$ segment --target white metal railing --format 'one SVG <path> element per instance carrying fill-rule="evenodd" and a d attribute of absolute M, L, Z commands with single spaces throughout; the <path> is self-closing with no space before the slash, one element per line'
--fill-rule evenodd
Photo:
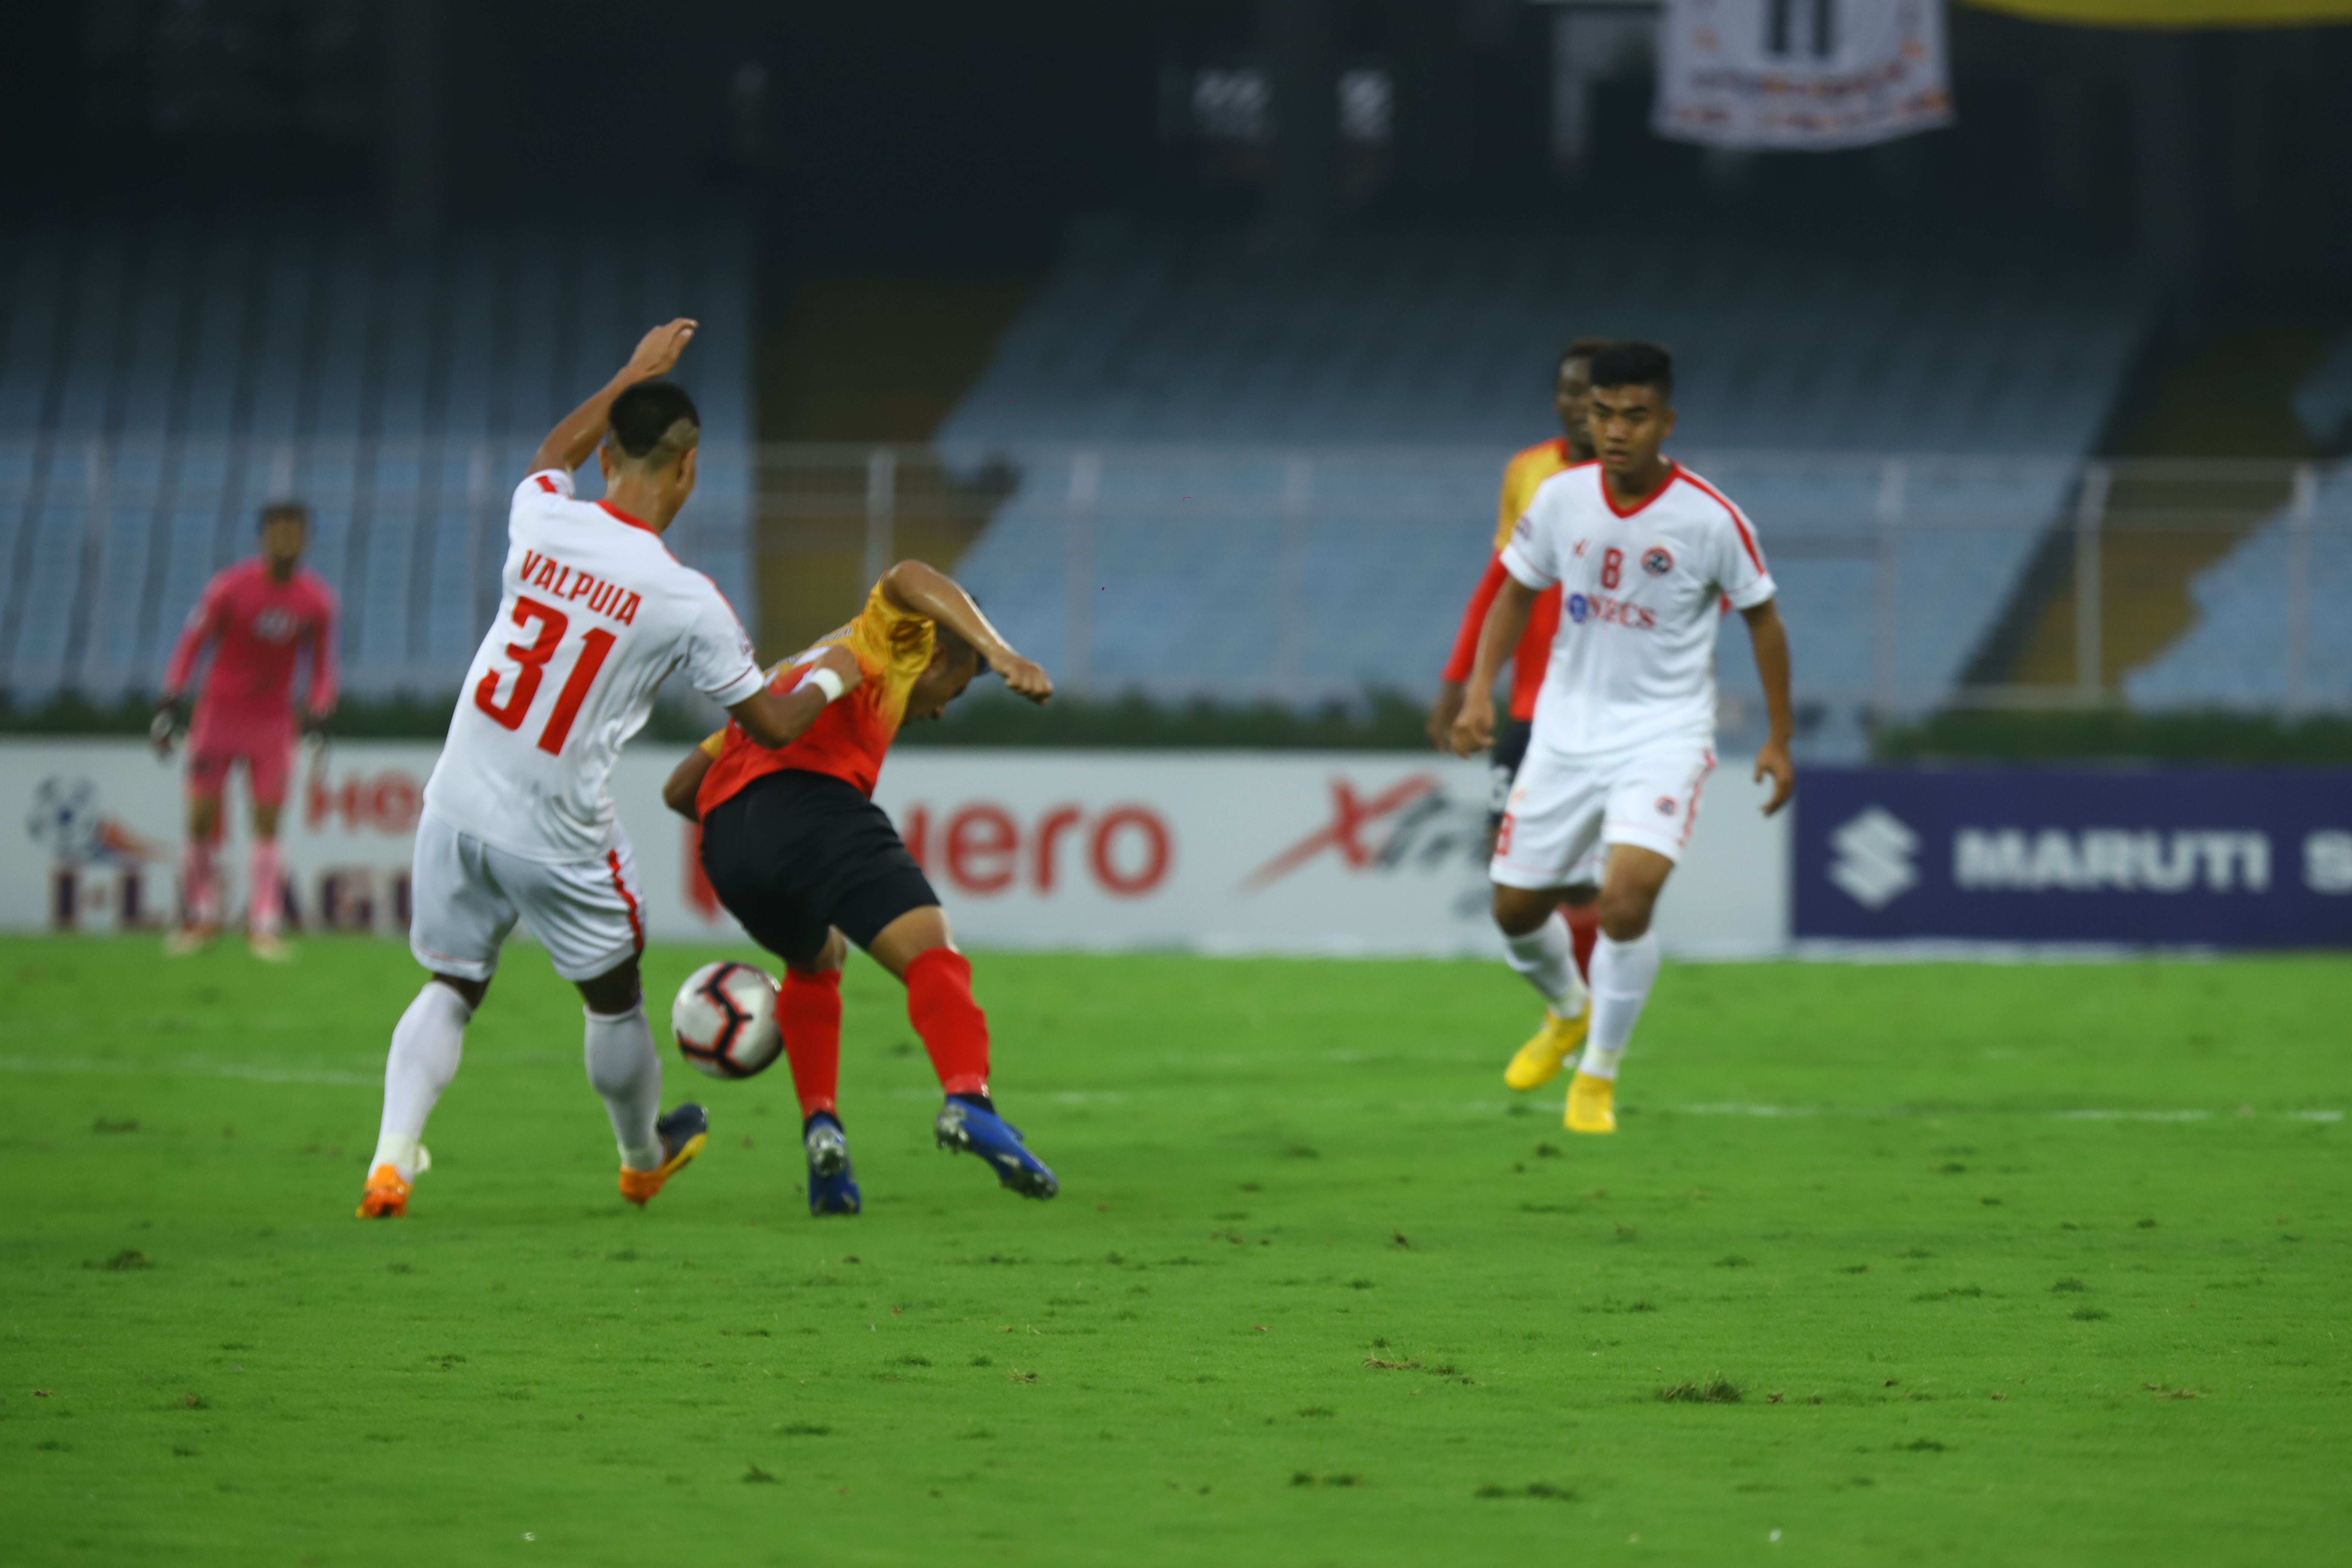
<path fill-rule="evenodd" d="M 718 578 L 750 616 L 763 559 L 772 582 L 826 555 L 866 583 L 906 548 L 953 549 L 1007 629 L 1045 653 L 1066 690 L 1318 700 L 1375 685 L 1427 688 L 1490 542 L 1498 448 L 1030 444 L 1006 448 L 893 446 L 732 446 L 714 441 L 672 548 Z M 1800 700 L 1851 715 L 1897 715 L 1949 704 L 2031 707 L 2205 703 L 2297 711 L 2352 707 L 2352 478 L 2317 463 L 2070 460 L 2042 457 L 1694 451 L 1685 457 L 1756 519 L 1797 639 Z M 98 692 L 151 684 L 179 618 L 208 573 L 250 548 L 253 510 L 271 496 L 302 495 L 320 520 L 315 562 L 346 599 L 345 665 L 355 689 L 438 690 L 452 683 L 493 609 L 506 496 L 535 443 L 528 437 L 233 442 L 58 434 L 0 436 L 0 687 L 26 700 L 62 688 Z M 1736 633 L 1724 668 L 1729 706 L 1742 702 L 1747 658 Z"/>

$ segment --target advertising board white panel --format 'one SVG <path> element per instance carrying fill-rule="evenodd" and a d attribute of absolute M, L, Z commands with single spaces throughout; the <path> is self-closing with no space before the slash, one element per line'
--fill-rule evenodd
<path fill-rule="evenodd" d="M 962 939 L 973 946 L 1115 950 L 1160 947 L 1225 952 L 1436 953 L 1498 951 L 1486 913 L 1482 843 L 1486 768 L 1428 754 L 908 750 L 892 758 L 877 795 L 928 870 Z M 21 826 L 0 835 L 0 930 L 161 928 L 174 916 L 182 813 L 178 764 L 159 763 L 135 740 L 0 742 L 0 795 Z M 301 929 L 405 931 L 409 849 L 422 787 L 437 750 L 432 743 L 345 742 L 294 784 L 281 827 L 294 918 Z M 1776 951 L 1787 941 L 1788 847 L 1783 823 L 1759 817 L 1746 764 L 1730 761 L 1716 774 L 1691 849 L 1661 906 L 1659 931 L 1671 951 L 1717 955 Z M 622 759 L 614 791 L 637 854 L 655 940 L 738 940 L 740 932 L 711 898 L 694 863 L 694 828 L 662 809 L 658 786 L 685 748 L 641 744 Z M 244 805 L 240 784 L 231 785 L 232 839 L 222 859 L 235 910 L 242 907 Z"/>

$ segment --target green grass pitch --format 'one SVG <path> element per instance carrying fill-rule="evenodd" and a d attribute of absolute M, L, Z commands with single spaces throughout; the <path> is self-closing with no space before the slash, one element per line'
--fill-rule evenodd
<path fill-rule="evenodd" d="M 397 945 L 312 941 L 291 971 L 268 971 L 234 948 L 174 963 L 147 942 L 0 942 L 0 1557 L 21 1563 L 2237 1563 L 2343 1562 L 2352 1521 L 2348 965 L 2318 958 L 2089 967 L 1670 966 L 1628 1063 L 1619 1137 L 1570 1139 L 1552 1089 L 1514 1104 L 1498 1074 L 1534 1010 L 1499 964 L 979 955 L 1003 1104 L 1063 1177 L 1057 1202 L 1026 1204 L 928 1143 L 936 1091 L 890 983 L 860 959 L 849 976 L 844 1096 L 868 1210 L 850 1222 L 806 1217 L 788 1073 L 714 1085 L 672 1062 L 669 1090 L 711 1105 L 711 1148 L 645 1213 L 616 1198 L 609 1132 L 580 1068 L 577 1002 L 530 947 L 512 953 L 428 1136 L 437 1159 L 402 1224 L 354 1221 L 385 1035 L 419 978 Z M 648 957 L 656 998 L 709 954 L 673 947 Z"/>

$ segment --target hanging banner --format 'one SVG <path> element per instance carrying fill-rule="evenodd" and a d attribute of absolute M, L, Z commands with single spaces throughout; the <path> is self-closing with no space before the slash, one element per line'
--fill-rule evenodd
<path fill-rule="evenodd" d="M 2037 21 L 2111 27 L 2202 28 L 2300 26 L 2352 22 L 2352 0 L 1966 0 L 1973 8 L 2000 12 Z"/>
<path fill-rule="evenodd" d="M 1953 116 L 1948 77 L 1941 0 L 1667 0 L 1662 24 L 1654 130 L 1663 137 L 1739 151 L 1825 151 L 1879 142 L 1949 124 Z"/>

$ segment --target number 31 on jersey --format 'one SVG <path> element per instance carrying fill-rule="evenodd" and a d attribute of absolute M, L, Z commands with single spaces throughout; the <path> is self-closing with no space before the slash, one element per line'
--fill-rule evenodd
<path fill-rule="evenodd" d="M 546 668 L 563 645 L 570 623 L 563 611 L 528 596 L 518 596 L 509 617 L 516 626 L 527 631 L 536 624 L 537 635 L 530 642 L 509 642 L 504 651 L 516 664 L 511 687 L 500 700 L 501 672 L 494 668 L 485 673 L 474 690 L 473 700 L 480 710 L 508 731 L 520 731 L 530 714 L 543 680 Z M 587 630 L 578 640 L 579 653 L 536 742 L 538 747 L 551 755 L 560 754 L 579 710 L 616 640 L 613 633 L 599 627 Z"/>

